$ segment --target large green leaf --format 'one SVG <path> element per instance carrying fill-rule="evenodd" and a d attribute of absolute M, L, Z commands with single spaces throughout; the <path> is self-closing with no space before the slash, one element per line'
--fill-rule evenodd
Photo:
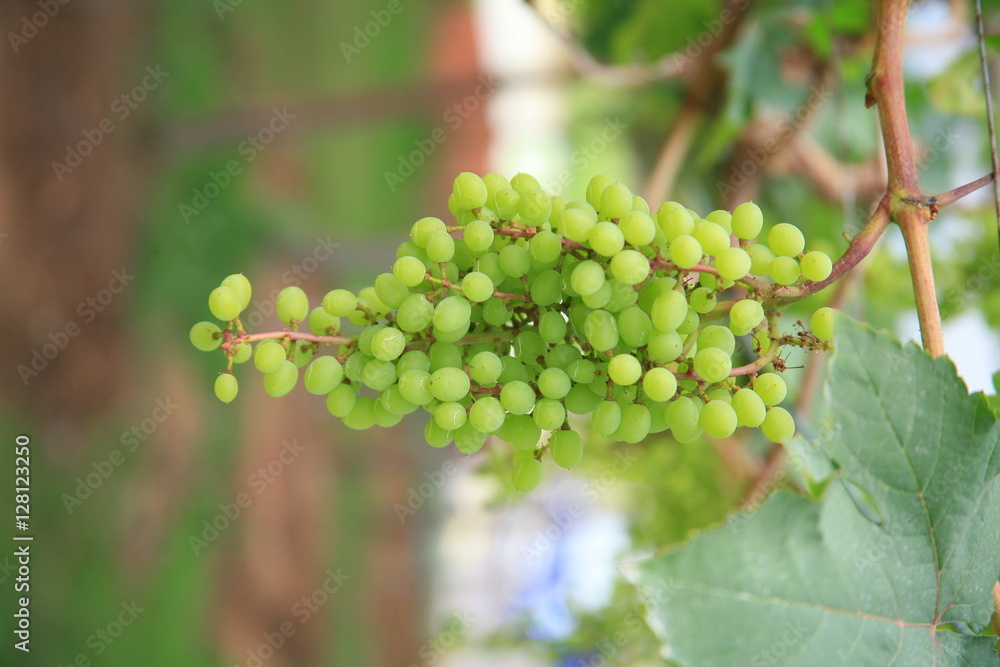
<path fill-rule="evenodd" d="M 664 644 L 664 653 L 681 665 L 919 666 L 1000 665 L 995 637 L 980 636 L 993 610 L 992 590 L 1000 569 L 1000 429 L 982 394 L 970 395 L 948 358 L 933 360 L 911 344 L 903 347 L 888 336 L 842 318 L 827 376 L 827 415 L 820 441 L 839 471 L 818 502 L 779 491 L 759 511 L 735 515 L 722 528 L 702 535 L 683 546 L 640 565 L 631 575 L 650 602 L 649 622 Z"/>

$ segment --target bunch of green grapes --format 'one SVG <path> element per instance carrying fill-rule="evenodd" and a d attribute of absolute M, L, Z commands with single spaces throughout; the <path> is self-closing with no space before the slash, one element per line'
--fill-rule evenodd
<path fill-rule="evenodd" d="M 392 425 L 419 409 L 430 415 L 423 432 L 431 447 L 454 445 L 465 454 L 477 452 L 490 434 L 514 445 L 514 485 L 526 491 L 540 483 L 545 451 L 562 467 L 575 467 L 583 453 L 583 438 L 571 428 L 569 414 L 587 415 L 596 433 L 630 443 L 669 429 L 676 440 L 688 443 L 704 434 L 725 439 L 739 427 L 758 428 L 776 443 L 794 435 L 794 419 L 781 404 L 787 393 L 778 355 L 784 344 L 826 349 L 833 334 L 833 311 L 824 307 L 811 318 L 811 331 L 783 337 L 777 323 L 776 304 L 801 286 L 826 280 L 832 272 L 831 258 L 819 251 L 806 252 L 803 234 L 791 224 L 774 224 L 760 240 L 764 216 L 753 202 L 702 216 L 675 202 L 664 202 L 653 214 L 645 200 L 603 174 L 592 178 L 583 201 L 567 202 L 544 191 L 533 176 L 461 173 L 447 202 L 456 222 L 452 226 L 433 216 L 416 221 L 393 266 L 357 293 L 335 288 L 314 308 L 300 287 L 286 287 L 276 299 L 276 313 L 289 329 L 279 332 L 248 334 L 238 316 L 250 301 L 251 287 L 244 275 L 230 275 L 209 296 L 210 311 L 224 326 L 202 321 L 191 329 L 191 342 L 201 350 L 225 349 L 229 365 L 216 381 L 215 392 L 224 403 L 234 399 L 239 387 L 232 366 L 252 359 L 270 396 L 290 393 L 301 375 L 306 391 L 326 396 L 327 410 L 353 430 Z M 749 364 L 733 367 L 740 340 L 755 357 Z M 342 317 L 361 329 L 353 336 L 340 335 Z"/>

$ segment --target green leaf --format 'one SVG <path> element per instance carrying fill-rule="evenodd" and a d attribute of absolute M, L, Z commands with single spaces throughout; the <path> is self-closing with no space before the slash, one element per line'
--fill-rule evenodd
<path fill-rule="evenodd" d="M 826 405 L 831 406 L 820 438 L 839 472 L 818 502 L 784 492 L 776 493 L 759 511 L 734 515 L 723 528 L 701 535 L 684 546 L 642 564 L 630 575 L 651 603 L 648 621 L 664 645 L 664 654 L 680 665 L 777 665 L 924 666 L 1000 664 L 995 637 L 980 636 L 993 610 L 992 589 L 1000 570 L 1000 430 L 982 394 L 970 395 L 948 358 L 932 359 L 911 344 L 903 347 L 888 336 L 841 317 L 829 370 Z"/>

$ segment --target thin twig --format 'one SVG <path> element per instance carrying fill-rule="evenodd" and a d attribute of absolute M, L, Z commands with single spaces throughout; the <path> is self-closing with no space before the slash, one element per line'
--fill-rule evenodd
<path fill-rule="evenodd" d="M 981 0 L 976 1 L 978 36 L 981 64 L 986 100 L 988 129 L 990 138 L 991 157 L 993 172 L 994 197 L 998 223 L 998 242 L 1000 242 L 1000 159 L 998 159 L 996 130 L 995 129 L 993 101 L 986 48 L 984 22 L 982 13 Z"/>
<path fill-rule="evenodd" d="M 948 205 L 984 187 L 990 183 L 995 181 L 994 174 L 989 174 L 976 180 L 936 196 L 924 198 L 921 203 L 931 206 L 935 205 L 939 207 Z"/>

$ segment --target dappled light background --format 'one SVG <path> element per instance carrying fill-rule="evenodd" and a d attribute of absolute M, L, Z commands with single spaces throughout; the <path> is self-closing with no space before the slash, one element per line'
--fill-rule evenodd
<path fill-rule="evenodd" d="M 0 386 L 0 422 L 8 451 L 19 433 L 31 440 L 31 654 L 12 648 L 15 560 L 7 546 L 0 553 L 3 665 L 632 665 L 663 664 L 626 579 L 631 562 L 713 524 L 742 503 L 759 502 L 768 448 L 757 433 L 679 445 L 664 433 L 632 446 L 588 434 L 584 464 L 570 472 L 548 465 L 545 485 L 527 496 L 513 491 L 509 446 L 494 442 L 472 457 L 425 445 L 419 414 L 390 429 L 352 432 L 300 387 L 284 399 L 267 398 L 252 368 L 238 369 L 240 396 L 225 406 L 211 394 L 223 355 L 198 353 L 187 340 L 191 324 L 209 317 L 207 295 L 227 274 L 243 272 L 255 288 L 243 321 L 255 332 L 281 329 L 272 304 L 282 286 L 300 285 L 316 304 L 330 288 L 361 289 L 390 266 L 413 221 L 430 214 L 450 220 L 446 200 L 458 171 L 531 172 L 549 191 L 580 199 L 590 176 L 607 172 L 647 196 L 653 209 L 669 197 L 705 213 L 753 198 L 771 221 L 793 221 L 835 257 L 863 224 L 886 180 L 876 117 L 862 103 L 872 41 L 869 2 L 767 4 L 750 14 L 744 2 L 520 0 L 248 3 L 235 0 L 152 2 L 10 2 L 0 3 L 0 285 L 0 340 L 5 351 Z M 969 3 L 927 0 L 912 15 L 911 111 L 925 191 L 938 193 L 989 171 Z M 949 349 L 971 388 L 989 390 L 999 354 L 1000 286 L 988 197 L 982 194 L 942 212 L 934 232 Z M 784 328 L 829 301 L 907 338 L 918 337 L 902 242 L 896 229 L 853 276 L 787 312 Z M 793 354 L 789 384 L 800 390 L 796 419 L 807 431 L 821 405 L 822 359 Z M 13 453 L 2 466 L 4 520 L 13 515 Z"/>

